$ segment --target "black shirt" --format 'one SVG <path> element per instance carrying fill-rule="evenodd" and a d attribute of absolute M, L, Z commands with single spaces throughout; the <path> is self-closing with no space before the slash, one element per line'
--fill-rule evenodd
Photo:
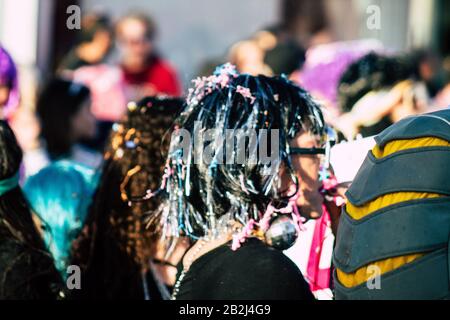
<path fill-rule="evenodd" d="M 231 251 L 231 243 L 228 243 L 208 252 L 193 262 L 182 282 L 176 300 L 306 300 L 314 300 L 309 287 L 296 265 L 286 256 L 282 252 L 267 246 L 262 242 L 254 238 L 249 239 L 236 251 Z M 179 266 L 178 278 L 182 267 L 182 261 Z"/>
<path fill-rule="evenodd" d="M 35 248 L 20 240 L 16 236 L 11 233 L 11 228 L 3 223 L 5 221 L 0 215 L 0 300 L 56 300 L 59 289 L 61 286 L 61 280 L 54 266 L 53 260 L 50 254 L 44 250 Z"/>
<path fill-rule="evenodd" d="M 60 70 L 68 70 L 73 71 L 81 67 L 88 66 L 92 64 L 88 62 L 78 56 L 75 50 L 71 50 L 63 59 L 59 67 Z"/>

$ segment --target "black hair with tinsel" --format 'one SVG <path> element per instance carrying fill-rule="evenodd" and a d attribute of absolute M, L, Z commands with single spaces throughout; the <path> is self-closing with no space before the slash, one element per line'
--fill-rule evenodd
<path fill-rule="evenodd" d="M 5 299 L 56 299 L 61 285 L 59 275 L 56 270 L 52 257 L 46 250 L 43 242 L 34 224 L 30 210 L 21 189 L 18 185 L 11 185 L 10 190 L 4 190 L 0 196 L 0 300 Z M 22 152 L 11 129 L 5 121 L 0 121 L 0 181 L 4 181 L 18 176 L 22 157 Z"/>
<path fill-rule="evenodd" d="M 148 271 L 150 261 L 154 254 L 158 237 L 154 229 L 147 229 L 146 219 L 159 205 L 158 199 L 149 197 L 150 192 L 158 189 L 170 143 L 170 131 L 182 106 L 182 100 L 174 98 L 148 97 L 137 103 L 129 103 L 126 119 L 114 125 L 105 154 L 105 161 L 99 186 L 83 232 L 74 245 L 74 262 L 83 268 L 82 290 L 74 293 L 81 298 L 112 299 L 121 298 L 144 299 L 142 276 Z"/>
<path fill-rule="evenodd" d="M 196 86 L 190 90 L 186 105 L 177 122 L 181 127 L 172 138 L 171 147 L 162 188 L 168 196 L 158 215 L 154 217 L 152 223 L 162 226 L 162 237 L 169 240 L 184 234 L 194 239 L 219 233 L 221 228 L 233 221 L 246 225 L 250 220 L 259 221 L 266 211 L 269 204 L 277 200 L 284 203 L 287 198 L 282 196 L 279 183 L 279 173 L 284 167 L 298 186 L 289 156 L 289 143 L 298 133 L 307 132 L 322 138 L 325 132 L 325 126 L 320 108 L 306 91 L 292 83 L 284 77 L 253 76 L 236 72 L 234 66 L 226 64 L 217 69 L 214 75 L 194 80 Z M 245 138 L 254 131 L 258 147 L 269 146 L 269 152 L 279 151 L 277 159 L 270 164 L 264 163 L 258 155 L 257 161 L 233 161 L 229 163 L 222 160 L 242 153 L 249 156 L 251 151 L 248 142 L 243 148 L 237 143 L 229 150 L 224 138 L 230 134 L 238 139 Z M 212 161 L 208 162 L 196 160 L 197 148 L 194 141 L 198 132 L 205 132 L 211 129 L 213 133 L 207 140 L 200 144 L 201 152 L 209 147 L 215 151 Z M 273 150 L 270 131 L 278 128 L 278 150 Z M 186 151 L 179 148 L 185 138 L 182 131 L 190 136 L 191 140 Z M 268 138 L 264 140 L 261 128 L 269 131 Z M 271 164 L 273 174 L 266 173 Z"/>
<path fill-rule="evenodd" d="M 41 137 L 45 140 L 48 153 L 52 159 L 56 159 L 65 156 L 69 153 L 73 143 L 71 136 L 71 120 L 80 110 L 83 105 L 90 97 L 90 92 L 88 88 L 81 84 L 62 79 L 57 78 L 50 81 L 43 90 L 39 97 L 36 109 L 41 125 Z"/>

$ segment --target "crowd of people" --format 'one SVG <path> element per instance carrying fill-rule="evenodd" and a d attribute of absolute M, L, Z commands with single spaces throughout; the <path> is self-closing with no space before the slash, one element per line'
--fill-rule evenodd
<path fill-rule="evenodd" d="M 49 80 L 40 88 L 34 110 L 25 110 L 20 104 L 18 72 L 12 57 L 0 46 L 0 256 L 0 299 L 133 299 L 150 300 L 257 299 L 261 300 L 366 299 L 450 299 L 449 260 L 450 212 L 450 60 L 425 49 L 392 54 L 376 40 L 319 43 L 306 48 L 280 27 L 269 27 L 232 46 L 218 67 L 207 64 L 185 92 L 174 67 L 156 50 L 157 27 L 151 18 L 141 13 L 124 16 L 113 25 L 109 17 L 97 14 L 84 15 L 78 39 Z M 80 287 L 74 288 L 67 285 L 73 265 L 80 269 Z M 379 271 L 381 286 L 370 286 L 373 268 Z M 116 53 L 116 63 L 109 59 Z"/>

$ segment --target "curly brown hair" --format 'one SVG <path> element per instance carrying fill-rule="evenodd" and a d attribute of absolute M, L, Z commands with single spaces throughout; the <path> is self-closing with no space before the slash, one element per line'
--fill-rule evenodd
<path fill-rule="evenodd" d="M 102 176 L 88 219 L 80 237 L 74 243 L 74 261 L 84 269 L 84 297 L 107 298 L 143 298 L 142 277 L 148 270 L 149 262 L 155 252 L 158 234 L 154 229 L 146 228 L 146 220 L 159 204 L 157 199 L 147 197 L 150 191 L 158 189 L 170 143 L 170 131 L 182 105 L 182 99 L 166 98 L 148 97 L 136 104 L 130 103 L 128 107 L 128 113 L 123 121 L 114 125 L 106 150 Z"/>

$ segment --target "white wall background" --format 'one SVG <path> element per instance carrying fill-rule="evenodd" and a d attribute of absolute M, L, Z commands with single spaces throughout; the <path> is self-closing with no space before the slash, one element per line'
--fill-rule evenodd
<path fill-rule="evenodd" d="M 232 44 L 249 36 L 261 28 L 278 22 L 281 0 L 81 0 L 82 13 L 94 10 L 101 10 L 110 14 L 115 19 L 135 9 L 152 14 L 159 27 L 159 37 L 157 45 L 164 56 L 170 60 L 178 70 L 182 81 L 185 85 L 196 75 L 202 63 L 207 59 L 219 58 L 225 55 Z M 325 3 L 332 30 L 338 40 L 346 40 L 360 38 L 377 38 L 388 48 L 395 50 L 402 50 L 410 47 L 430 44 L 434 0 L 326 0 Z M 49 60 L 52 43 L 50 24 L 52 17 L 54 0 L 0 0 L 0 42 L 10 51 L 21 70 L 21 80 L 28 86 L 33 78 L 37 79 L 48 71 Z M 381 30 L 368 30 L 366 25 L 367 15 L 366 10 L 368 5 L 378 5 L 381 10 Z M 30 90 L 30 96 L 33 91 L 33 84 Z"/>
<path fill-rule="evenodd" d="M 115 17 L 119 17 L 133 10 L 139 10 L 149 13 L 156 21 L 159 27 L 158 46 L 160 50 L 177 68 L 184 83 L 188 82 L 196 73 L 204 60 L 224 55 L 233 43 L 249 36 L 259 29 L 278 21 L 279 1 L 275 0 L 153 0 L 146 1 L 138 0 L 84 0 L 81 7 L 82 13 L 91 10 L 103 10 Z"/>

